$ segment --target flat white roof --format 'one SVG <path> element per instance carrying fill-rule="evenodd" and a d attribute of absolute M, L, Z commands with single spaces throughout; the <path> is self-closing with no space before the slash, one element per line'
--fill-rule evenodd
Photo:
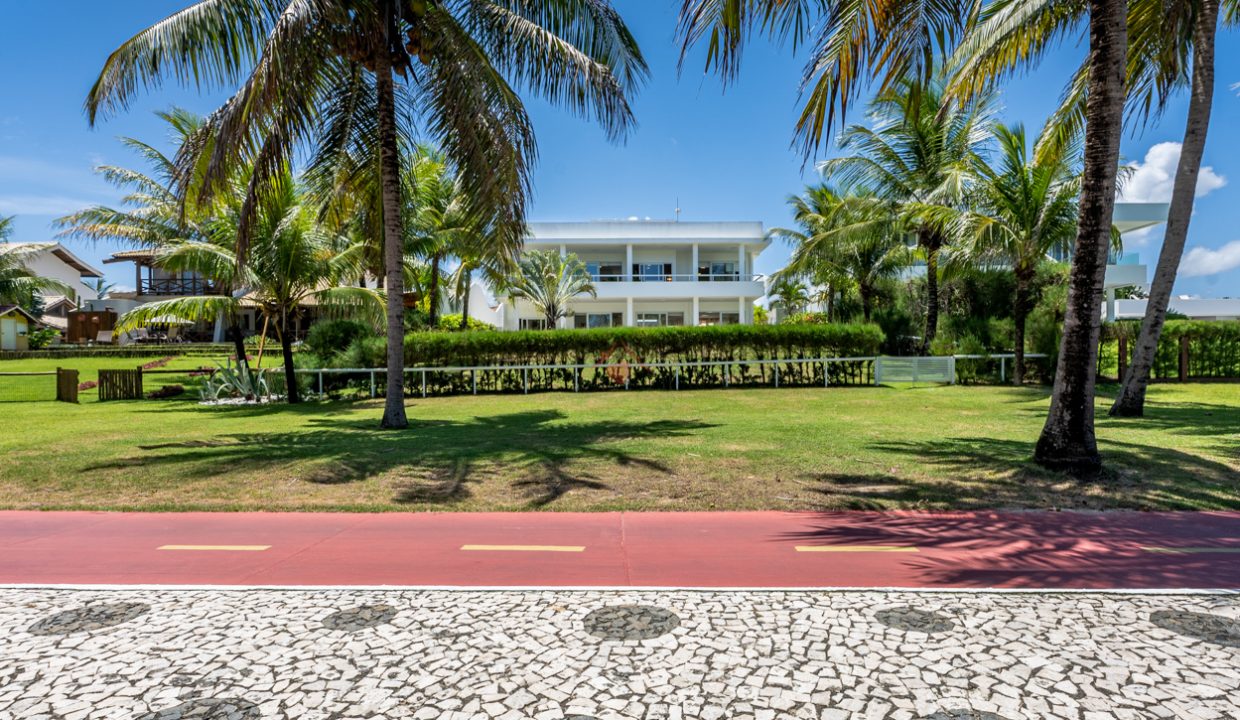
<path fill-rule="evenodd" d="M 1123 233 L 1159 224 L 1166 221 L 1169 207 L 1168 203 L 1133 203 L 1117 202 L 1114 209 L 1113 224 Z"/>
<path fill-rule="evenodd" d="M 530 243 L 624 243 L 685 242 L 744 244 L 768 244 L 762 222 L 758 221 L 684 222 L 656 220 L 607 220 L 584 222 L 538 222 L 528 224 Z"/>

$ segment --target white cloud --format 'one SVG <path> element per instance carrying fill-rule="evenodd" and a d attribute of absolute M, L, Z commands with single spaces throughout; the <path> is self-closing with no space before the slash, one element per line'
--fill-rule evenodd
<path fill-rule="evenodd" d="M 79 198 L 54 195 L 0 195 L 0 214 L 13 215 L 62 216 L 98 203 L 96 202 Z"/>
<path fill-rule="evenodd" d="M 1181 150 L 1181 144 L 1177 142 L 1166 142 L 1153 145 L 1147 152 L 1143 161 L 1130 163 L 1131 173 L 1123 184 L 1117 199 L 1122 202 L 1169 202 Z M 1226 178 L 1214 172 L 1213 167 L 1203 165 L 1199 173 L 1195 196 L 1202 197 L 1226 185 Z"/>
<path fill-rule="evenodd" d="M 1190 248 L 1181 261 L 1179 277 L 1200 277 L 1220 274 L 1240 267 L 1240 240 L 1234 240 L 1216 249 L 1197 247 Z"/>

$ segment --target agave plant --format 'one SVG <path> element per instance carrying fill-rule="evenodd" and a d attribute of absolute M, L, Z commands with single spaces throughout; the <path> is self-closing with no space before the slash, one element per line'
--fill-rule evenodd
<path fill-rule="evenodd" d="M 203 401 L 217 402 L 222 396 L 232 398 L 242 398 L 249 402 L 271 397 L 269 386 L 265 378 L 263 370 L 251 371 L 248 366 L 239 364 L 236 368 L 221 365 L 204 383 L 199 393 Z"/>

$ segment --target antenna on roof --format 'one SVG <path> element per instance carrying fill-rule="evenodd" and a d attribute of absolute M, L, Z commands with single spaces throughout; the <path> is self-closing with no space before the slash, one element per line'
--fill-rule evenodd
<path fill-rule="evenodd" d="M 679 222 L 680 217 L 681 213 L 681 210 L 678 197 L 676 199 L 676 206 L 674 211 L 675 215 L 675 222 Z"/>

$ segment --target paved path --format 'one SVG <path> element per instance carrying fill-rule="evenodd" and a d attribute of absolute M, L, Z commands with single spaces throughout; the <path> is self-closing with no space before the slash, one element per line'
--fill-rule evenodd
<path fill-rule="evenodd" d="M 686 587 L 1157 588 L 1240 589 L 1240 513 L 623 513 L 333 514 L 191 513 L 181 514 L 0 512 L 0 584 L 112 584 L 494 586 Z"/>
<path fill-rule="evenodd" d="M 424 720 L 681 720 L 863 719 L 868 720 L 1218 720 L 1240 718 L 1240 597 L 1233 595 L 1142 595 L 826 592 L 666 591 L 160 590 L 133 591 L 0 589 L 0 717 L 27 720 L 325 720 L 409 718 Z"/>

